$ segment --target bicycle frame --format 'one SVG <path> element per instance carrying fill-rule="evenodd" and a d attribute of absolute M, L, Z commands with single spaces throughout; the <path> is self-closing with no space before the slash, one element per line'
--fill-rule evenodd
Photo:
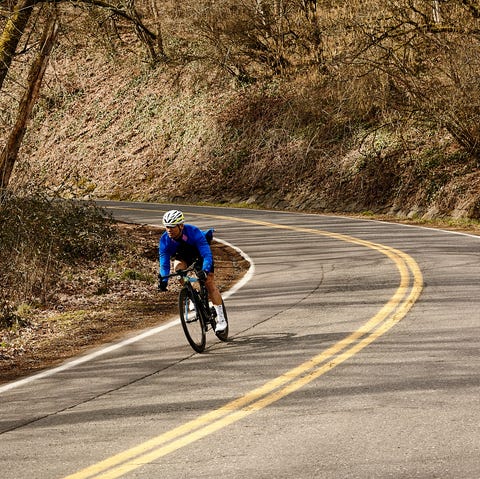
<path fill-rule="evenodd" d="M 200 313 L 203 318 L 205 331 L 208 331 L 209 327 L 214 328 L 215 325 L 214 318 L 216 314 L 214 316 L 214 308 L 210 308 L 209 301 L 208 292 L 206 287 L 204 281 L 200 281 L 197 277 L 193 276 L 184 275 L 182 272 L 178 275 L 181 277 L 184 284 L 184 288 L 186 288 L 190 291 L 193 296 L 198 298 L 198 304 L 195 306 L 200 306 Z M 201 290 L 196 290 L 192 285 L 198 281 Z"/>
<path fill-rule="evenodd" d="M 184 270 L 179 270 L 167 276 L 170 277 L 179 276 L 183 286 L 179 294 L 179 308 L 181 324 L 188 342 L 195 351 L 200 352 L 204 351 L 206 343 L 206 334 L 210 328 L 215 331 L 216 325 L 216 311 L 214 307 L 210 307 L 208 291 L 204 281 L 199 279 L 196 275 L 191 275 L 190 273 L 196 274 L 196 268 L 192 265 Z M 228 341 L 228 319 L 227 321 L 227 328 L 214 334 L 222 341 Z M 199 283 L 199 290 L 192 285 L 197 282 Z M 225 307 L 222 302 L 223 311 L 226 319 L 226 312 Z"/>

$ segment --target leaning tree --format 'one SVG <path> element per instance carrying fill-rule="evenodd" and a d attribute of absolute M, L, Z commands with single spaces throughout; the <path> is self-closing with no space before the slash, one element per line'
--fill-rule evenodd
<path fill-rule="evenodd" d="M 135 31 L 139 39 L 146 47 L 150 60 L 154 63 L 164 56 L 162 41 L 159 35 L 160 29 L 157 25 L 157 33 L 152 32 L 143 22 L 133 0 L 111 0 L 110 3 L 98 0 L 22 0 L 4 2 L 0 9 L 0 16 L 4 19 L 2 31 L 0 37 L 0 90 L 2 90 L 6 78 L 16 55 L 20 55 L 24 49 L 19 50 L 19 44 L 24 36 L 29 36 L 38 25 L 42 26 L 42 35 L 40 40 L 32 43 L 39 49 L 30 66 L 26 87 L 19 103 L 19 107 L 16 119 L 0 154 L 0 191 L 7 187 L 11 176 L 24 135 L 27 122 L 39 93 L 48 58 L 56 40 L 58 29 L 57 9 L 64 3 L 70 7 L 75 6 L 91 8 L 108 12 L 113 21 L 121 19 L 127 22 Z"/>

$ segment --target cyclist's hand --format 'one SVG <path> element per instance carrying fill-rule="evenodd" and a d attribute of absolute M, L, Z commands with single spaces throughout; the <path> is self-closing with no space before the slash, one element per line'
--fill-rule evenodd
<path fill-rule="evenodd" d="M 207 271 L 201 270 L 197 272 L 197 276 L 199 280 L 204 281 L 206 280 L 207 276 L 208 273 L 206 272 Z"/>
<path fill-rule="evenodd" d="M 163 292 L 167 291 L 167 287 L 168 281 L 165 281 L 159 274 L 158 281 L 158 291 Z"/>

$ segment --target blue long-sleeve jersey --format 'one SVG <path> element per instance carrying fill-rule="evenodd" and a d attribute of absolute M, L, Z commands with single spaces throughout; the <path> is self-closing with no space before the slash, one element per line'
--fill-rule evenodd
<path fill-rule="evenodd" d="M 170 238 L 166 232 L 164 232 L 159 241 L 159 252 L 160 274 L 163 277 L 170 274 L 170 260 L 175 255 L 182 243 L 195 247 L 203 260 L 203 264 L 202 269 L 207 272 L 211 272 L 213 265 L 213 256 L 208 242 L 204 232 L 194 225 L 184 224 L 184 226 L 181 239 L 177 241 Z"/>

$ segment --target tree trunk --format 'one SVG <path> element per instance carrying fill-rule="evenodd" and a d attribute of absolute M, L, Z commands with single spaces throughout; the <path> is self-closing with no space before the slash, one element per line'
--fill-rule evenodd
<path fill-rule="evenodd" d="M 154 42 L 156 35 L 146 29 L 142 22 L 140 18 L 137 10 L 135 6 L 135 0 L 127 0 L 126 5 L 126 10 L 129 17 L 134 24 L 137 36 L 147 49 L 152 64 L 156 64 L 158 60 L 158 55 L 155 49 Z"/>
<path fill-rule="evenodd" d="M 25 29 L 37 0 L 19 0 L 15 6 L 10 17 L 7 21 L 1 36 L 0 37 L 0 90 L 7 74 L 20 39 Z"/>
<path fill-rule="evenodd" d="M 158 7 L 155 0 L 151 0 L 151 5 L 155 21 L 156 29 L 156 41 L 159 57 L 166 58 L 165 50 L 164 49 L 163 36 L 159 11 Z"/>
<path fill-rule="evenodd" d="M 18 116 L 4 148 L 0 156 L 0 190 L 5 189 L 8 185 L 26 129 L 26 126 L 32 110 L 38 96 L 50 53 L 54 44 L 58 30 L 58 24 L 55 17 L 48 21 L 45 26 L 40 45 L 40 50 L 37 57 L 32 65 L 27 79 L 28 85 L 20 103 Z"/>

